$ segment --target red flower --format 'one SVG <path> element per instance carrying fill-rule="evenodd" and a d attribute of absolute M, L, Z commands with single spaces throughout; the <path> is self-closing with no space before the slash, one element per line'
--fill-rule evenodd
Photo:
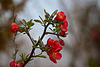
<path fill-rule="evenodd" d="M 50 60 L 54 62 L 54 63 L 58 63 L 57 62 L 56 60 L 60 60 L 62 56 L 61 53 L 57 52 L 51 52 L 49 55 Z"/>
<path fill-rule="evenodd" d="M 10 67 L 17 67 L 17 63 L 15 61 L 11 61 L 13 62 L 10 62 Z"/>
<path fill-rule="evenodd" d="M 62 46 L 64 45 L 64 42 L 61 38 L 59 41 Z"/>
<path fill-rule="evenodd" d="M 67 18 L 66 17 L 66 16 L 64 12 L 60 11 L 59 13 L 58 11 L 56 18 L 54 19 L 61 21 L 62 21 Z"/>
<path fill-rule="evenodd" d="M 14 33 L 18 31 L 22 32 L 20 31 L 22 30 L 20 30 L 18 25 L 16 23 L 12 23 L 12 25 L 10 30 L 13 34 Z"/>
<path fill-rule="evenodd" d="M 46 48 L 45 49 L 47 53 L 49 56 L 50 60 L 54 62 L 54 63 L 58 63 L 57 62 L 56 60 L 60 60 L 62 56 L 60 53 L 59 53 L 62 48 L 62 47 L 59 43 L 59 42 L 54 40 L 50 38 L 47 40 L 47 45 L 45 46 Z"/>
<path fill-rule="evenodd" d="M 17 67 L 22 67 L 23 63 L 19 62 L 17 65 Z"/>
<path fill-rule="evenodd" d="M 52 45 L 52 48 L 51 46 L 50 51 L 55 52 L 59 52 L 62 48 L 62 47 L 57 40 L 56 42 L 55 40 L 54 45 Z"/>
<path fill-rule="evenodd" d="M 60 24 L 60 27 L 61 31 L 66 32 L 67 32 L 68 23 L 66 18 L 63 22 L 63 23 Z"/>
<path fill-rule="evenodd" d="M 53 20 L 63 21 L 63 23 L 60 23 L 59 26 L 61 31 L 59 35 L 63 37 L 66 37 L 66 33 L 64 33 L 68 31 L 67 30 L 68 24 L 66 16 L 64 12 L 60 11 L 59 13 L 58 11 L 56 18 Z"/>
<path fill-rule="evenodd" d="M 60 32 L 60 36 L 65 37 L 66 37 L 66 33 L 62 31 Z"/>
<path fill-rule="evenodd" d="M 10 62 L 10 67 L 22 67 L 23 63 L 19 62 L 18 65 L 15 61 L 11 61 L 13 62 Z"/>
<path fill-rule="evenodd" d="M 47 45 L 51 46 L 52 45 L 53 45 L 55 40 L 54 40 L 50 38 L 47 40 Z"/>

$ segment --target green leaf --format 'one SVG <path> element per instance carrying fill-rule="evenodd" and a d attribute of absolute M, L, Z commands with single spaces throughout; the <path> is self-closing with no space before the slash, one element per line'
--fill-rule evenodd
<path fill-rule="evenodd" d="M 47 15 L 45 15 L 45 20 L 48 20 L 49 16 Z"/>
<path fill-rule="evenodd" d="M 25 32 L 26 31 L 24 27 L 19 27 L 19 29 L 23 32 Z"/>
<path fill-rule="evenodd" d="M 52 28 L 49 27 L 50 30 L 53 31 Z"/>
<path fill-rule="evenodd" d="M 63 21 L 59 21 L 56 23 L 63 23 Z"/>
<path fill-rule="evenodd" d="M 42 55 L 38 55 L 40 56 L 35 56 L 37 57 L 46 58 L 46 56 Z"/>
<path fill-rule="evenodd" d="M 60 31 L 60 28 L 58 27 L 57 26 L 55 31 L 58 32 Z"/>
<path fill-rule="evenodd" d="M 37 42 L 37 40 L 34 40 L 32 37 L 32 39 L 36 44 Z"/>
<path fill-rule="evenodd" d="M 23 25 L 24 25 L 22 21 L 19 22 Z"/>
<path fill-rule="evenodd" d="M 31 19 L 30 21 L 31 23 L 33 19 Z"/>
<path fill-rule="evenodd" d="M 25 57 L 28 58 L 29 54 Z"/>
<path fill-rule="evenodd" d="M 57 20 L 53 20 L 53 23 L 57 23 Z"/>
<path fill-rule="evenodd" d="M 46 12 L 45 8 L 44 10 L 45 14 L 49 16 L 51 15 L 47 12 Z"/>
<path fill-rule="evenodd" d="M 56 10 L 51 14 L 50 19 L 51 19 L 56 15 L 58 10 Z"/>
<path fill-rule="evenodd" d="M 26 55 L 24 52 L 24 59 Z"/>
<path fill-rule="evenodd" d="M 30 58 L 25 58 L 25 60 L 28 60 Z M 31 59 L 28 61 L 32 61 L 34 59 Z"/>
<path fill-rule="evenodd" d="M 12 53 L 12 57 L 16 56 L 15 55 L 13 51 Z"/>
<path fill-rule="evenodd" d="M 40 48 L 35 45 L 31 47 L 36 48 Z"/>
<path fill-rule="evenodd" d="M 17 61 L 16 62 L 16 63 L 23 62 L 23 60 L 21 59 Z"/>
<path fill-rule="evenodd" d="M 38 22 L 42 24 L 43 23 L 39 20 L 34 19 L 36 20 L 33 21 Z"/>
<path fill-rule="evenodd" d="M 41 16 L 38 17 L 40 18 L 42 22 L 44 22 Z"/>
<path fill-rule="evenodd" d="M 22 58 L 23 61 L 24 59 L 23 53 L 18 55 Z"/>
<path fill-rule="evenodd" d="M 45 19 L 46 21 L 49 17 L 51 15 L 47 12 L 46 11 L 44 8 L 45 15 Z"/>
<path fill-rule="evenodd" d="M 33 59 L 30 59 L 31 62 Z"/>
<path fill-rule="evenodd" d="M 53 21 L 51 20 L 44 20 L 45 24 L 47 21 L 49 23 Z"/>
<path fill-rule="evenodd" d="M 32 19 L 26 23 L 28 27 L 29 28 L 35 24 L 32 22 Z"/>
<path fill-rule="evenodd" d="M 17 7 L 17 5 L 13 6 L 12 5 L 11 11 L 15 11 L 15 10 Z"/>
<path fill-rule="evenodd" d="M 24 59 L 23 52 L 22 54 L 22 59 Z"/>
<path fill-rule="evenodd" d="M 39 43 L 39 44 L 41 50 L 44 46 L 43 42 L 41 40 Z"/>
<path fill-rule="evenodd" d="M 26 25 L 26 22 L 23 18 L 22 22 L 23 20 L 24 25 Z"/>

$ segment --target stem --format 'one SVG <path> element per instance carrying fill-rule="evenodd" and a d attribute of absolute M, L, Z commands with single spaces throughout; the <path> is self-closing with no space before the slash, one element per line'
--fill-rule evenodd
<path fill-rule="evenodd" d="M 46 34 L 49 34 L 58 35 L 58 34 L 50 32 L 46 32 Z"/>
<path fill-rule="evenodd" d="M 57 36 L 59 40 L 59 34 L 54 33 L 50 32 L 46 32 L 46 34 L 52 34 Z"/>
<path fill-rule="evenodd" d="M 40 41 L 41 40 L 42 40 L 46 33 L 46 30 L 50 23 L 48 23 L 45 27 L 44 31 L 41 37 L 38 41 L 36 45 L 37 47 Z M 32 57 L 35 50 L 35 48 L 33 48 L 29 57 L 28 60 L 25 61 L 22 67 L 23 67 L 29 62 Z M 31 39 L 31 41 L 32 41 L 32 40 Z"/>
<path fill-rule="evenodd" d="M 27 34 L 29 37 L 33 45 L 35 45 L 35 43 L 31 37 L 29 33 L 29 31 Z"/>
<path fill-rule="evenodd" d="M 15 12 L 15 9 L 13 7 L 15 6 L 11 7 L 13 8 L 12 12 L 13 16 L 13 22 L 15 22 L 15 14 L 14 16 Z"/>
<path fill-rule="evenodd" d="M 15 50 L 14 57 L 13 58 L 14 62 L 16 59 L 16 55 L 18 51 L 17 44 L 16 45 L 15 40 L 17 33 L 14 33 L 12 40 L 14 44 Z"/>

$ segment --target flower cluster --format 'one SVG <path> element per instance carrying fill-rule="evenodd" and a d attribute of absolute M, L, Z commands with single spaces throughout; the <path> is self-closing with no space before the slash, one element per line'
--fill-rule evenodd
<path fill-rule="evenodd" d="M 13 22 L 10 30 L 12 33 L 16 33 L 17 31 L 21 32 L 21 30 L 20 30 L 18 25 L 17 24 Z"/>
<path fill-rule="evenodd" d="M 56 17 L 55 20 L 64 22 L 62 24 L 61 22 L 59 26 L 61 31 L 60 33 L 60 36 L 65 37 L 66 37 L 66 33 L 64 33 L 68 31 L 67 30 L 68 24 L 66 16 L 64 12 L 60 11 L 61 12 L 58 12 Z"/>
<path fill-rule="evenodd" d="M 54 63 L 58 63 L 57 62 L 56 60 L 60 60 L 62 56 L 61 53 L 59 53 L 62 48 L 62 47 L 59 43 L 59 42 L 54 40 L 50 38 L 47 40 L 46 48 L 47 49 L 45 49 L 47 53 L 49 56 L 50 60 L 54 62 Z"/>
<path fill-rule="evenodd" d="M 60 52 L 62 49 L 63 44 L 64 46 L 64 42 L 60 37 L 60 36 L 62 37 L 66 37 L 67 33 L 66 34 L 68 25 L 67 19 L 65 13 L 61 11 L 57 13 L 58 10 L 56 10 L 50 15 L 44 8 L 45 15 L 45 19 L 43 20 L 41 16 L 39 16 L 40 20 L 36 19 L 34 21 L 40 23 L 43 27 L 44 25 L 44 31 L 41 37 L 40 36 L 38 40 L 34 40 L 31 36 L 29 32 L 32 28 L 30 28 L 34 25 L 33 19 L 32 19 L 29 21 L 24 20 L 24 19 L 21 21 L 20 22 L 22 25 L 22 27 L 20 27 L 15 23 L 14 22 L 12 23 L 10 31 L 13 33 L 17 33 L 16 34 L 14 37 L 16 36 L 18 31 L 24 34 L 27 34 L 27 37 L 28 35 L 33 45 L 32 48 L 33 46 L 31 53 L 27 55 L 24 54 L 26 53 L 22 53 L 22 55 L 20 55 L 21 59 L 16 62 L 20 62 L 18 63 L 17 63 L 14 61 L 10 62 L 10 67 L 24 67 L 29 61 L 33 60 L 32 57 L 34 58 L 37 57 L 45 58 L 47 57 L 41 54 L 44 52 L 46 52 L 48 54 L 49 58 L 52 62 L 57 63 L 57 60 L 60 60 L 62 58 L 62 54 Z M 43 39 L 46 34 L 51 34 L 56 35 L 59 40 L 59 41 L 49 38 L 47 41 L 47 43 L 44 47 Z M 16 49 L 15 47 L 15 53 L 12 52 L 12 59 L 14 60 L 16 59 L 16 55 L 18 51 L 17 46 L 18 45 L 15 45 Z M 35 49 L 38 48 L 41 50 L 41 53 L 37 55 L 35 55 Z M 49 32 L 47 32 L 47 30 L 48 26 L 51 31 Z M 51 25 L 55 28 L 50 28 L 49 25 Z M 14 39 L 15 41 L 15 38 Z"/>
<path fill-rule="evenodd" d="M 22 67 L 23 63 L 19 62 L 18 65 L 15 61 L 11 61 L 13 62 L 10 62 L 10 67 Z"/>

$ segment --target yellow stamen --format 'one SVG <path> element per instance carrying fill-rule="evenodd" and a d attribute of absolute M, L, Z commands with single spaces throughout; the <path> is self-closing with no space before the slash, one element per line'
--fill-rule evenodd
<path fill-rule="evenodd" d="M 54 51 L 52 55 L 53 57 L 57 57 L 55 56 L 57 55 Z"/>
<path fill-rule="evenodd" d="M 62 18 L 62 16 L 59 17 Z"/>

